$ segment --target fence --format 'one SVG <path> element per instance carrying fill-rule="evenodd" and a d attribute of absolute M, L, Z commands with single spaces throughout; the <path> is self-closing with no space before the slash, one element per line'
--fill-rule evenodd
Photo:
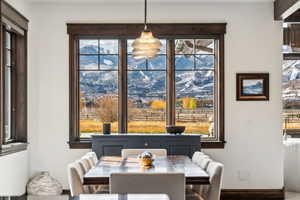
<path fill-rule="evenodd" d="M 194 110 L 181 109 L 176 111 L 176 121 L 181 122 L 207 122 L 213 115 L 213 109 L 211 108 L 203 108 Z M 165 121 L 166 119 L 166 113 L 163 111 L 155 111 L 148 109 L 139 109 L 130 117 L 132 121 Z M 80 113 L 80 119 L 83 120 L 94 120 L 98 118 L 96 112 L 86 112 L 86 111 Z"/>

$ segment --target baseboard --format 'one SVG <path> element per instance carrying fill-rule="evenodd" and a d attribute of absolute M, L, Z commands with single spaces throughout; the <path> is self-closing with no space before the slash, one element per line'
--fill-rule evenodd
<path fill-rule="evenodd" d="M 221 200 L 284 200 L 285 198 L 284 189 L 223 189 L 221 193 Z"/>

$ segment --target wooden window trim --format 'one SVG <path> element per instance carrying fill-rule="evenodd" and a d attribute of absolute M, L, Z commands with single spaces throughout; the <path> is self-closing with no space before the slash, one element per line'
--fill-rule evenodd
<path fill-rule="evenodd" d="M 28 20 L 14 8 L 6 2 L 2 0 L 0 0 L 0 10 L 1 16 L 0 33 L 0 44 L 1 48 L 0 55 L 0 156 L 2 156 L 17 152 L 27 150 L 27 42 Z M 4 94 L 4 66 L 3 51 L 2 47 L 4 46 L 3 39 L 3 26 L 5 25 L 10 27 L 9 31 L 15 34 L 15 64 L 16 68 L 14 69 L 15 77 L 13 80 L 14 89 L 12 90 L 13 94 L 13 100 L 12 100 L 14 104 L 13 109 L 14 110 L 13 117 L 14 124 L 13 125 L 14 132 L 13 139 L 13 143 L 3 145 L 4 141 Z"/>
<path fill-rule="evenodd" d="M 76 41 L 80 38 L 84 37 L 88 38 L 99 37 L 106 37 L 119 39 L 119 45 L 122 47 L 125 43 L 125 38 L 134 38 L 138 36 L 143 28 L 144 24 L 79 24 L 67 23 L 67 32 L 69 36 L 69 87 L 70 91 L 69 102 L 69 113 L 70 117 L 69 126 L 69 146 L 73 149 L 82 149 L 91 148 L 91 139 L 84 139 L 79 136 L 79 84 L 79 75 L 77 70 L 78 62 L 77 52 L 79 47 Z M 218 141 L 207 141 L 202 142 L 202 148 L 224 148 L 225 144 L 225 128 L 224 119 L 225 115 L 224 104 L 225 99 L 224 96 L 224 86 L 225 82 L 224 77 L 224 36 L 226 32 L 226 23 L 213 23 L 175 24 L 166 23 L 162 24 L 149 24 L 149 28 L 154 32 L 158 38 L 175 39 L 197 36 L 201 36 L 201 38 L 216 39 L 218 40 L 219 49 L 218 78 L 218 100 L 219 104 L 218 117 Z M 119 116 L 119 123 L 127 124 L 126 121 L 127 116 Z M 168 123 L 174 123 L 172 120 L 172 112 L 168 112 L 167 119 Z M 167 92 L 174 91 L 175 87 L 174 84 L 168 84 Z M 125 99 L 128 97 L 122 97 L 127 94 L 120 91 L 125 89 L 120 87 L 118 92 L 122 94 L 121 99 Z M 119 101 L 119 109 L 127 110 L 123 103 Z M 171 109 L 176 105 L 171 101 L 167 107 L 167 109 Z M 166 61 L 172 64 L 173 60 L 172 56 Z M 119 59 L 126 59 L 121 52 Z M 167 73 L 169 76 L 173 74 L 169 69 Z M 121 66 L 121 70 L 125 70 L 126 66 Z M 118 81 L 128 81 L 122 78 Z M 121 133 L 127 130 L 119 130 Z M 172 49 L 172 44 L 168 46 Z"/>

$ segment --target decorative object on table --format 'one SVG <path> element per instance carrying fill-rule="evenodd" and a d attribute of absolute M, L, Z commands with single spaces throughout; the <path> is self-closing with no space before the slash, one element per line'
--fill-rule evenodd
<path fill-rule="evenodd" d="M 269 100 L 269 73 L 238 73 L 236 79 L 236 84 L 237 88 L 236 89 L 236 99 L 239 101 L 265 101 Z"/>
<path fill-rule="evenodd" d="M 166 126 L 167 133 L 173 134 L 177 135 L 175 134 L 182 134 L 185 130 L 185 126 L 177 126 L 170 125 Z"/>
<path fill-rule="evenodd" d="M 153 154 L 149 152 L 145 152 L 141 153 L 138 157 L 138 158 L 140 162 L 141 167 L 145 168 L 149 168 L 153 167 Z"/>
<path fill-rule="evenodd" d="M 162 44 L 159 39 L 155 38 L 150 30 L 148 29 L 147 24 L 147 0 L 144 0 L 145 9 L 144 24 L 144 29 L 142 32 L 140 37 L 135 40 L 132 44 L 133 49 L 132 53 L 134 58 L 137 59 L 153 59 L 157 57 L 160 51 L 160 49 L 162 46 Z"/>
<path fill-rule="evenodd" d="M 50 173 L 45 171 L 40 173 L 31 179 L 29 181 L 27 185 L 27 194 L 30 195 L 48 196 L 51 195 L 58 195 L 62 194 L 63 188 L 61 183 L 57 180 L 50 176 Z"/>
<path fill-rule="evenodd" d="M 108 135 L 111 133 L 111 124 L 109 123 L 103 123 L 103 134 Z"/>

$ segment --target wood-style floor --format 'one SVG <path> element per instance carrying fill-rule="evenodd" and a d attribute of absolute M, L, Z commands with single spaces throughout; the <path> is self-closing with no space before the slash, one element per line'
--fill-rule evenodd
<path fill-rule="evenodd" d="M 288 192 L 286 192 L 286 200 L 300 200 L 300 193 Z M 27 200 L 53 200 L 53 197 L 44 197 L 40 198 L 42 197 L 32 196 L 27 196 Z M 69 196 L 67 195 L 63 195 L 55 197 L 55 200 L 69 200 Z"/>
<path fill-rule="evenodd" d="M 286 200 L 300 200 L 300 193 L 286 192 Z"/>

